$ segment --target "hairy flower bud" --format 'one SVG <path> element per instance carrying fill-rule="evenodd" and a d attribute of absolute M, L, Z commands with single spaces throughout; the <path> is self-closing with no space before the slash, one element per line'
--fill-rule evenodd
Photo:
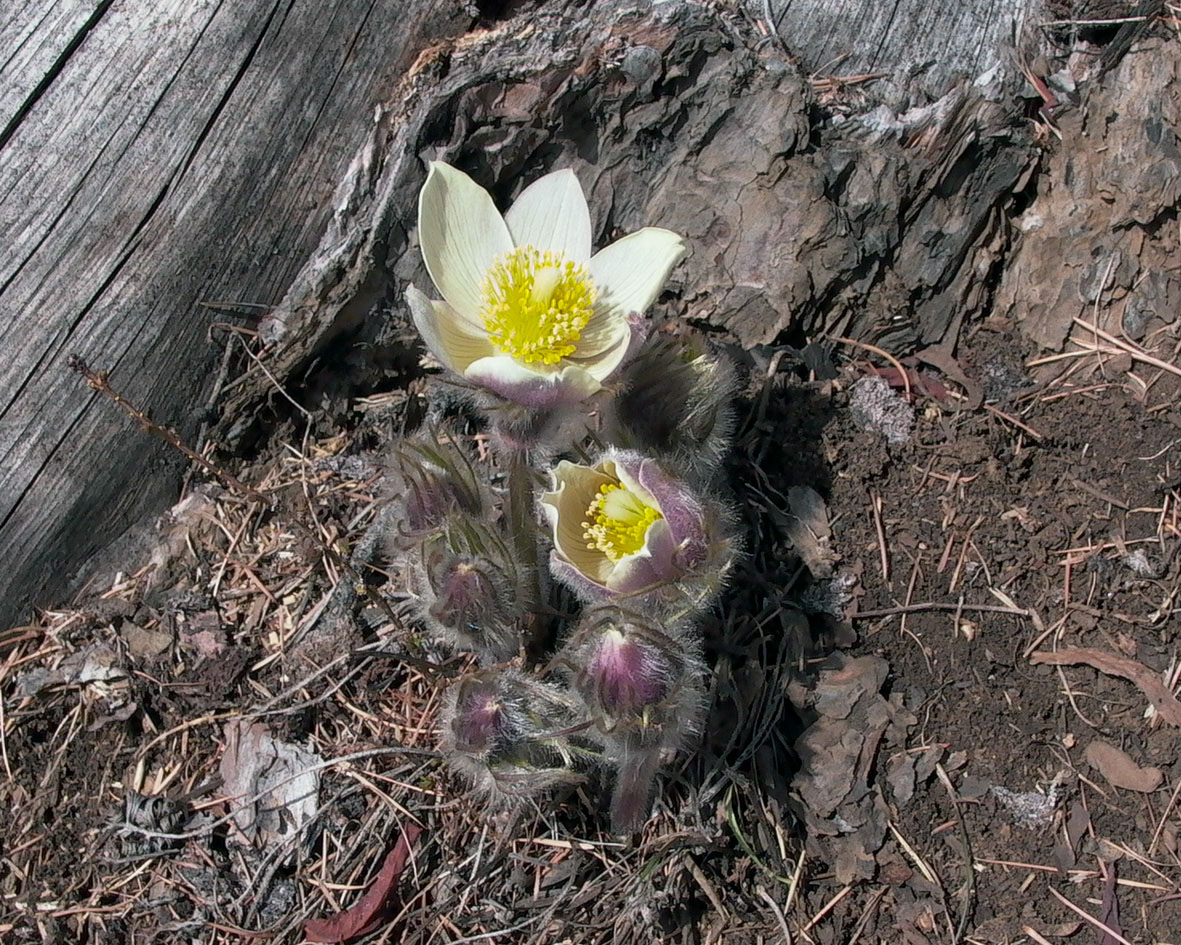
<path fill-rule="evenodd" d="M 486 519 L 490 514 L 491 502 L 487 487 L 481 483 L 468 453 L 451 436 L 428 433 L 406 438 L 395 444 L 390 454 L 387 475 L 387 489 L 397 507 L 391 518 L 392 528 L 387 543 L 393 552 L 416 546 L 425 537 L 443 528 L 453 514 L 466 515 L 478 520 Z"/>
<path fill-rule="evenodd" d="M 577 783 L 584 776 L 580 773 L 595 759 L 596 751 L 576 736 L 580 727 L 579 704 L 561 689 L 513 668 L 483 670 L 461 678 L 449 691 L 444 706 L 441 748 L 449 763 L 493 803 L 504 804 L 520 801 L 561 784 Z"/>
<path fill-rule="evenodd" d="M 571 689 L 586 705 L 594 727 L 591 732 L 603 746 L 605 758 L 618 770 L 612 805 L 613 830 L 630 834 L 642 824 L 661 764 L 688 745 L 699 733 L 704 712 L 703 667 L 698 636 L 690 626 L 669 633 L 645 617 L 609 605 L 590 608 L 557 659 L 571 670 Z"/>
<path fill-rule="evenodd" d="M 436 548 L 430 554 L 425 566 L 425 574 L 433 599 L 426 607 L 427 615 L 440 633 L 454 648 L 473 651 L 485 665 L 511 659 L 520 649 L 519 623 L 524 613 L 519 603 L 516 577 L 488 558 Z"/>
<path fill-rule="evenodd" d="M 622 369 L 623 394 L 616 399 L 608 415 L 607 434 L 609 441 L 653 455 L 670 458 L 688 475 L 700 482 L 709 482 L 716 475 L 730 445 L 734 423 L 732 400 L 738 388 L 737 376 L 732 361 L 700 335 L 676 337 L 655 333 Z"/>
<path fill-rule="evenodd" d="M 496 524 L 478 521 L 470 517 L 454 514 L 444 528 L 407 553 L 408 583 L 422 621 L 435 637 L 453 649 L 474 652 L 483 665 L 495 664 L 518 655 L 521 646 L 520 627 L 524 615 L 522 583 L 525 579 Z"/>

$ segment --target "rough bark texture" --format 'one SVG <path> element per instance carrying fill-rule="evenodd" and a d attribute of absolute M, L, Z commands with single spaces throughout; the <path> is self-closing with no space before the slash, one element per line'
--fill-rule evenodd
<path fill-rule="evenodd" d="M 251 328 L 249 321 L 202 307 L 202 302 L 234 302 L 247 312 L 276 303 L 319 241 L 333 210 L 332 193 L 372 123 L 373 112 L 426 41 L 471 22 L 446 0 L 304 0 L 272 2 L 29 0 L 6 5 L 0 19 L 0 304 L 4 319 L 5 356 L 0 366 L 0 617 L 0 626 L 60 593 L 91 554 L 134 521 L 174 500 L 183 463 L 91 395 L 65 367 L 67 356 L 80 353 L 128 395 L 191 438 L 208 395 L 220 352 L 208 339 L 212 323 L 226 320 Z"/>
<path fill-rule="evenodd" d="M 1036 197 L 1015 224 L 1020 236 L 997 293 L 997 312 L 1019 321 L 1024 331 L 1043 347 L 1056 351 L 1071 334 L 1093 343 L 1094 335 L 1074 322 L 1077 317 L 1110 333 L 1139 342 L 1176 321 L 1181 300 L 1181 258 L 1176 217 L 1181 190 L 1181 157 L 1177 133 L 1181 125 L 1181 53 L 1176 42 L 1148 41 L 1110 72 L 1087 83 L 1080 107 L 1061 116 L 1061 145 L 1047 156 Z"/>
<path fill-rule="evenodd" d="M 1111 60 L 1121 72 L 1094 84 L 1082 112 L 1061 112 L 1061 145 L 1029 120 L 1041 100 L 1021 76 L 1039 34 L 1028 27 L 1041 4 L 904 0 L 885 5 L 780 0 L 773 36 L 757 0 L 729 9 L 697 1 L 547 3 L 470 33 L 449 2 L 177 4 L 58 4 L 45 11 L 28 2 L 0 24 L 5 80 L 32 70 L 47 80 L 0 83 L 6 129 L 0 139 L 0 235 L 6 248 L 0 297 L 16 331 L 0 375 L 0 552 L 9 567 L 0 578 L 0 625 L 32 599 L 48 600 L 110 535 L 173 497 L 181 463 L 89 396 L 63 368 L 65 356 L 79 352 L 160 417 L 191 434 L 217 357 L 205 334 L 224 315 L 200 307 L 201 300 L 262 306 L 257 356 L 223 393 L 215 439 L 233 448 L 267 435 L 277 380 L 320 407 L 331 394 L 373 389 L 413 341 L 401 295 L 408 281 L 430 288 L 414 242 L 416 199 L 428 159 L 446 159 L 470 172 L 504 204 L 529 181 L 555 167 L 574 167 L 589 195 L 599 244 L 645 224 L 663 225 L 687 234 L 692 250 L 661 309 L 747 347 L 835 334 L 867 339 L 899 352 L 929 350 L 945 366 L 963 320 L 993 313 L 999 283 L 1001 310 L 1022 317 L 1025 298 L 1047 307 L 1070 296 L 1087 265 L 1053 274 L 1024 249 L 1057 234 L 1053 265 L 1091 245 L 1067 220 L 1079 200 L 1075 136 L 1124 120 L 1142 143 L 1111 149 L 1087 172 L 1096 187 L 1138 179 L 1136 199 L 1158 204 L 1143 220 L 1131 209 L 1105 223 L 1122 285 L 1155 286 L 1152 306 L 1170 305 L 1176 290 L 1158 245 L 1161 275 L 1138 276 L 1130 261 L 1176 209 L 1174 90 L 1147 103 L 1122 82 L 1150 82 L 1162 49 Z M 1016 271 L 1001 275 L 1023 210 Z M 890 79 L 854 82 L 830 78 L 880 70 Z"/>
<path fill-rule="evenodd" d="M 551 7 L 427 51 L 409 74 L 397 110 L 359 153 L 320 251 L 262 328 L 274 371 L 284 376 L 333 324 L 354 323 L 386 295 L 395 318 L 365 321 L 358 336 L 371 354 L 406 336 L 401 291 L 408 281 L 429 287 L 411 239 L 417 191 L 425 177 L 425 158 L 457 163 L 505 201 L 533 178 L 554 167 L 574 167 L 588 193 L 599 241 L 646 224 L 663 225 L 688 235 L 692 255 L 674 278 L 675 312 L 750 346 L 772 342 L 786 330 L 884 337 L 899 348 L 938 343 L 984 306 L 1006 236 L 1005 211 L 1033 166 L 1035 154 L 1013 70 L 999 70 L 984 83 L 959 82 L 932 105 L 899 116 L 886 106 L 857 114 L 840 84 L 815 83 L 743 19 L 697 3 L 668 3 L 637 9 L 633 3 L 599 2 L 580 19 Z M 239 385 L 224 431 L 232 441 L 268 381 L 260 373 Z"/>

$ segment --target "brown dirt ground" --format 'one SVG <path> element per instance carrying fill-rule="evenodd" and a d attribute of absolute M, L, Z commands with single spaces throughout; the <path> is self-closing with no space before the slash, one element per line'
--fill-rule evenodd
<path fill-rule="evenodd" d="M 767 383 L 757 373 L 741 406 L 742 428 L 730 469 L 750 551 L 707 634 L 714 704 L 702 749 L 667 776 L 650 825 L 626 843 L 606 833 L 600 793 L 592 783 L 515 816 L 491 815 L 466 797 L 433 755 L 434 660 L 450 675 L 464 667 L 362 601 L 358 620 L 313 620 L 342 574 L 290 521 L 299 520 L 329 541 L 358 539 L 379 508 L 379 472 L 371 451 L 420 407 L 421 385 L 356 402 L 348 434 L 285 436 L 294 449 L 241 473 L 281 505 L 268 514 L 210 484 L 187 516 L 171 523 L 155 570 L 135 562 L 116 586 L 1 636 L 4 775 L 0 800 L 15 816 L 0 842 L 0 934 L 6 942 L 302 942 L 301 921 L 349 905 L 373 877 L 407 817 L 424 826 L 391 920 L 363 941 L 916 943 L 1110 942 L 1081 913 L 1103 920 L 1134 945 L 1181 941 L 1180 777 L 1176 733 L 1133 682 L 1081 665 L 1035 665 L 1031 653 L 1086 646 L 1137 662 L 1177 692 L 1181 422 L 1175 377 L 1143 373 L 1139 387 L 1120 365 L 1075 359 L 1071 374 L 1039 383 L 1025 366 L 1029 353 L 1002 325 L 966 337 L 959 363 L 986 384 L 986 406 L 969 410 L 953 383 L 926 369 L 911 370 L 917 422 L 911 441 L 895 447 L 856 426 L 848 409 L 850 384 L 874 368 L 842 356 L 839 376 L 823 383 L 784 370 Z M 283 857 L 254 853 L 233 841 L 217 776 L 228 723 L 246 718 L 335 762 L 324 769 L 318 817 Z M 831 534 L 826 559 L 851 596 L 839 607 L 787 538 L 789 492 L 810 485 L 823 499 Z M 152 848 L 121 826 L 129 789 L 178 802 L 183 836 Z M 1085 759 L 1099 738 L 1161 775 L 1146 791 L 1116 786 Z M 870 677 L 877 656 L 888 670 L 844 717 L 816 702 L 840 664 L 853 683 Z M 95 643 L 109 646 L 117 672 L 34 681 Z M 1034 824 L 1020 821 L 1003 793 L 1054 795 Z M 823 814 L 809 808 L 807 780 L 842 785 Z M 811 734 L 834 740 L 831 755 L 801 749 Z"/>

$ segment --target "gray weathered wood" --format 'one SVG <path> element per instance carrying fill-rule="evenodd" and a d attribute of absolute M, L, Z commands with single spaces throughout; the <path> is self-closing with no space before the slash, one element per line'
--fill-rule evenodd
<path fill-rule="evenodd" d="M 200 305 L 204 301 L 269 307 L 279 300 L 318 242 L 333 213 L 332 194 L 382 104 L 424 44 L 471 21 L 447 0 L 321 0 L 222 2 L 211 0 L 128 0 L 114 3 L 29 0 L 6 6 L 0 30 L 0 128 L 0 298 L 5 344 L 0 369 L 0 613 L 0 626 L 64 590 L 79 567 L 114 535 L 175 496 L 182 463 L 89 392 L 64 366 L 69 355 L 79 353 L 162 420 L 192 435 L 220 352 L 208 339 L 211 323 L 227 318 Z"/>
<path fill-rule="evenodd" d="M 825 76 L 882 73 L 888 78 L 876 88 L 878 96 L 887 95 L 897 104 L 938 98 L 963 77 L 976 77 L 1004 60 L 1005 54 L 1041 21 L 1049 19 L 1040 0 L 869 0 L 747 0 L 751 11 L 772 19 L 790 49 L 799 56 L 806 72 Z"/>

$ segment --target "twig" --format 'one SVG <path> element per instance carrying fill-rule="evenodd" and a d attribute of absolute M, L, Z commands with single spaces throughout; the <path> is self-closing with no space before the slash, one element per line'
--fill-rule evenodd
<path fill-rule="evenodd" d="M 957 603 L 923 602 L 909 605 L 853 613 L 848 615 L 849 620 L 870 619 L 916 612 L 933 611 L 944 611 L 951 612 L 962 611 L 996 613 L 1025 617 L 1030 617 L 1030 612 L 1024 609 L 997 605 Z"/>
<path fill-rule="evenodd" d="M 871 491 L 869 495 L 873 520 L 878 541 L 883 582 L 889 583 L 889 560 L 884 529 L 881 517 L 881 500 L 879 496 Z"/>
<path fill-rule="evenodd" d="M 1181 367 L 1162 360 L 1152 355 L 1140 348 L 1114 336 L 1092 324 L 1085 321 L 1075 316 L 1072 322 L 1092 332 L 1098 337 L 1115 345 L 1130 355 L 1134 359 L 1181 377 Z"/>
<path fill-rule="evenodd" d="M 883 349 L 872 344 L 844 337 L 831 337 L 832 341 L 861 348 L 884 358 L 892 364 L 900 374 L 904 386 L 905 396 L 908 402 L 911 398 L 911 389 L 908 372 L 897 358 Z"/>
<path fill-rule="evenodd" d="M 936 763 L 935 771 L 948 794 L 955 809 L 960 835 L 965 848 L 965 892 L 960 914 L 955 933 L 952 940 L 952 945 L 956 945 L 963 940 L 967 925 L 973 911 L 976 894 L 975 873 L 971 843 L 962 809 L 960 800 L 948 776 L 941 763 Z"/>

